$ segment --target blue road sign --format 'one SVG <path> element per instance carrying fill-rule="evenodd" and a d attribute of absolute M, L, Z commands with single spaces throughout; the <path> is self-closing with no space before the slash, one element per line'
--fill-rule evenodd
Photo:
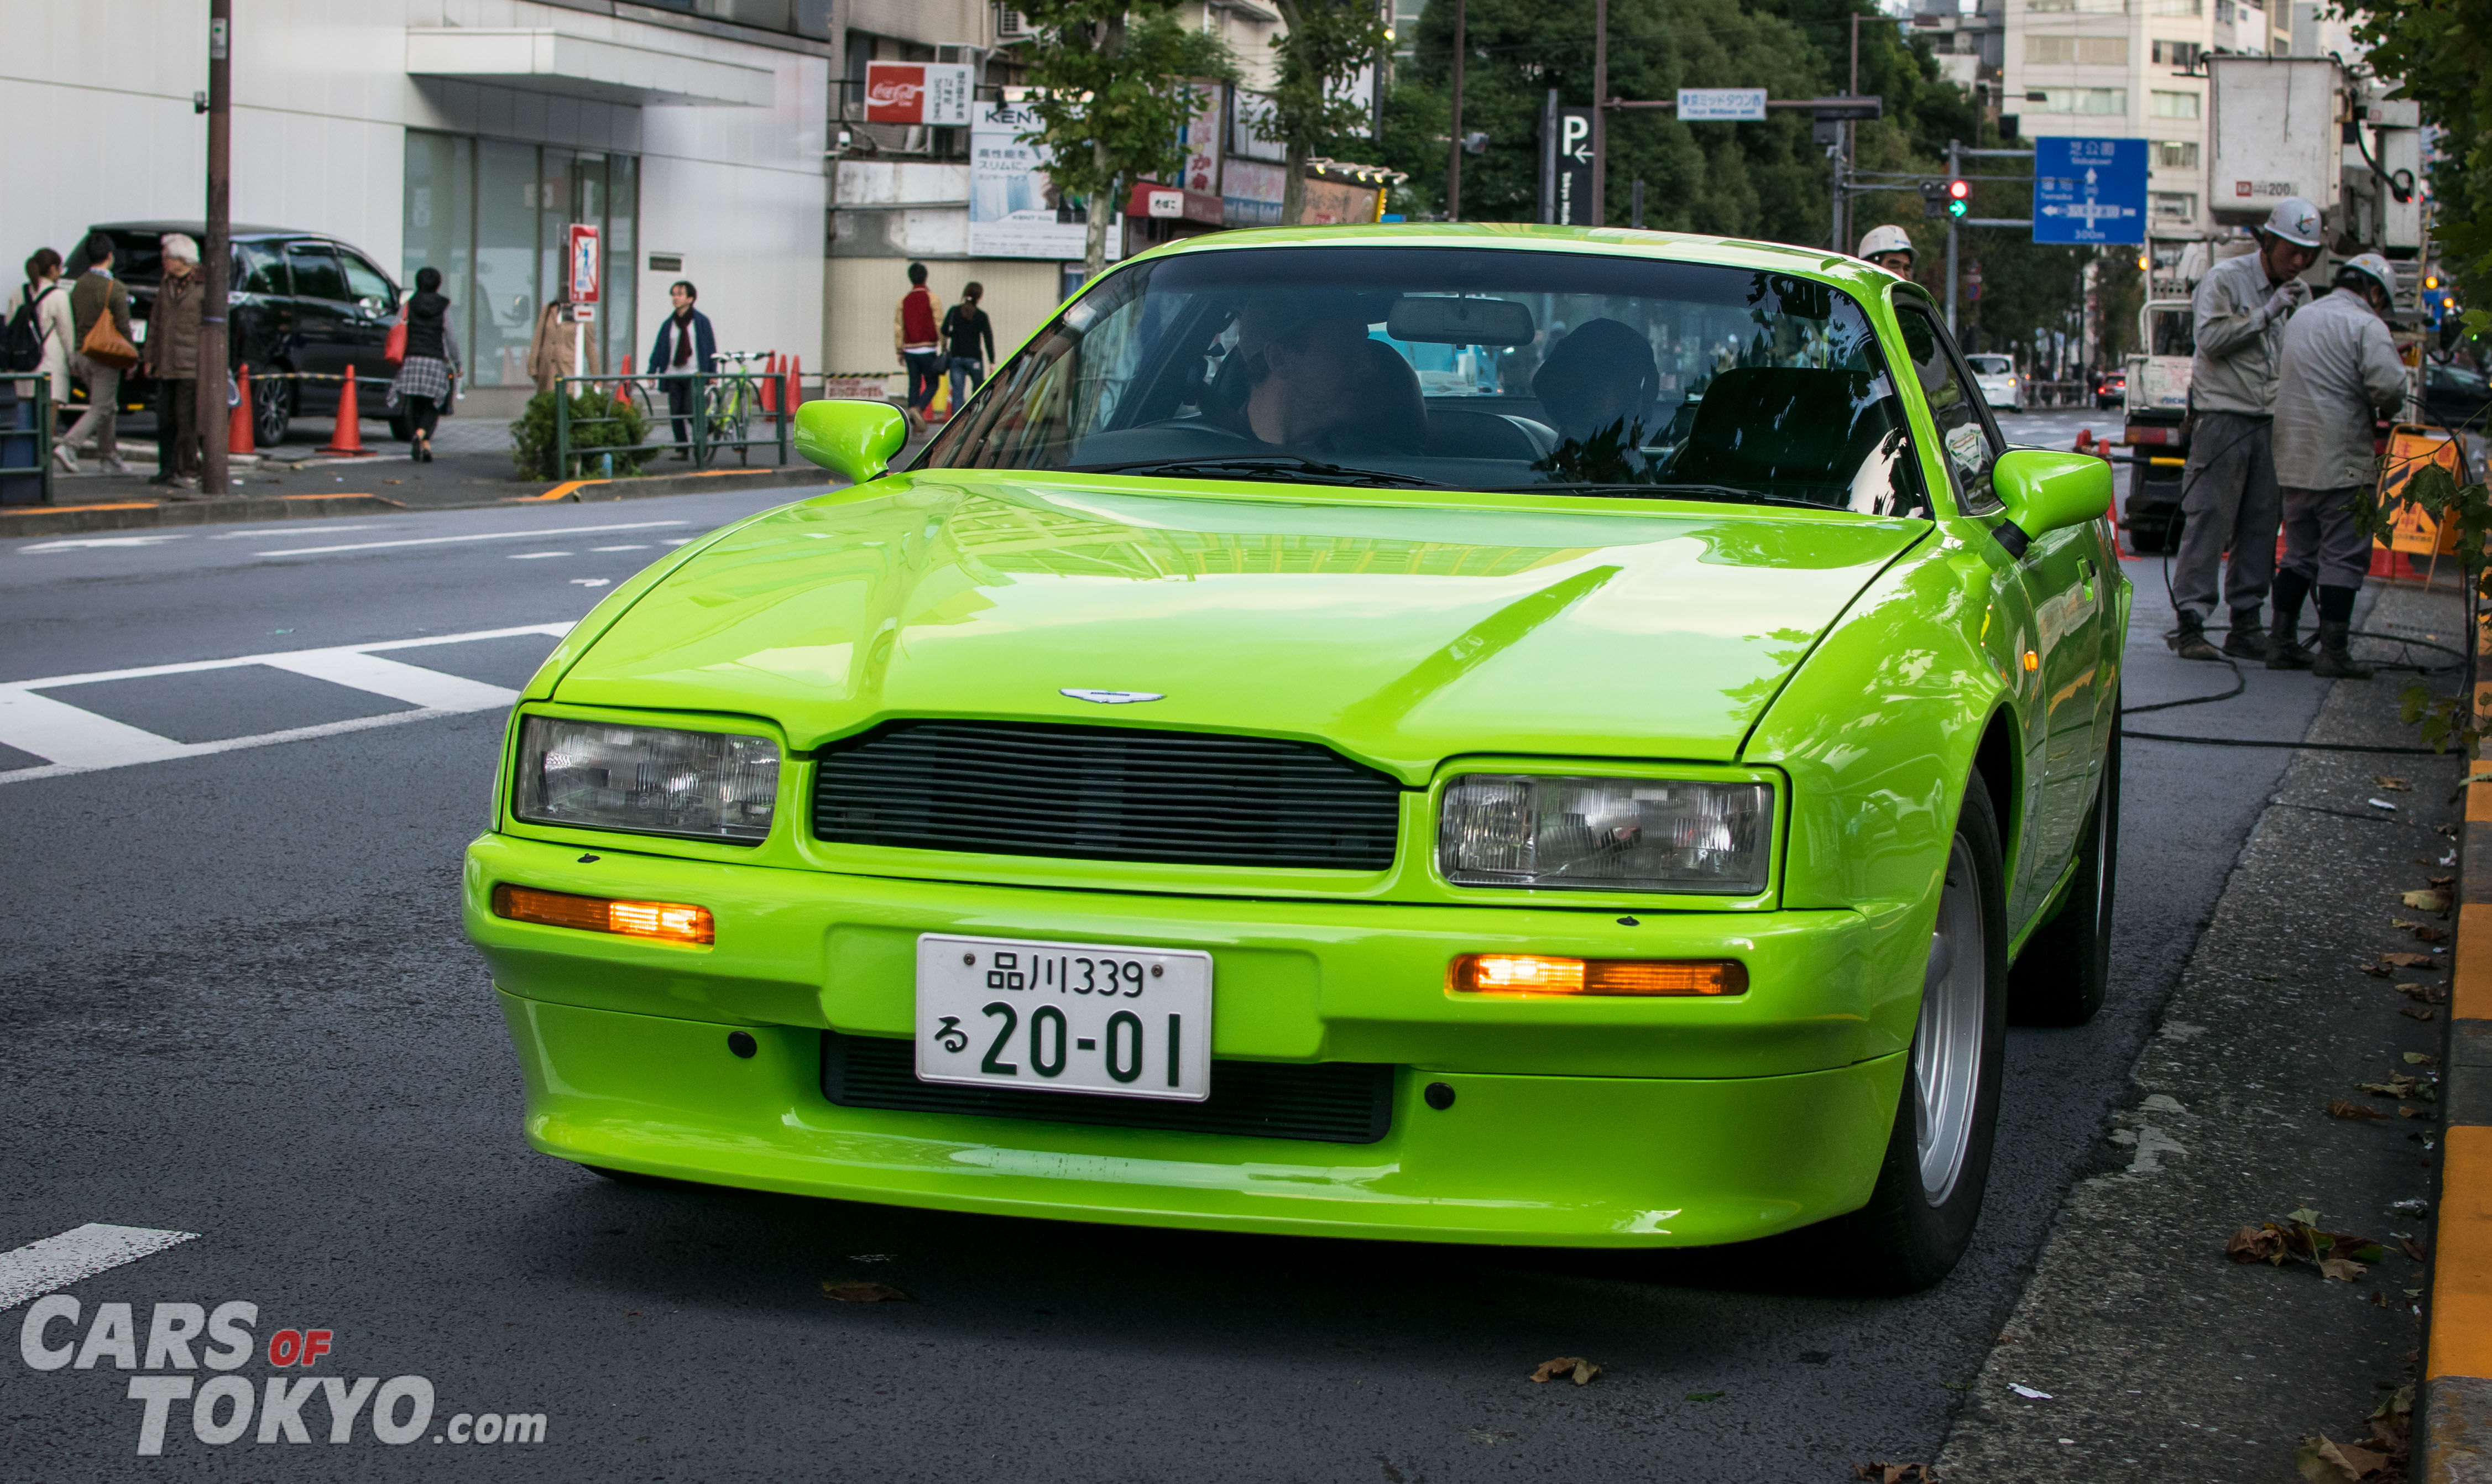
<path fill-rule="evenodd" d="M 2037 137 L 2034 141 L 2034 188 L 2032 214 L 2033 242 L 2048 244 L 2088 245 L 2117 243 L 2141 245 L 2146 242 L 2148 167 L 2148 141 L 2141 138 Z"/>

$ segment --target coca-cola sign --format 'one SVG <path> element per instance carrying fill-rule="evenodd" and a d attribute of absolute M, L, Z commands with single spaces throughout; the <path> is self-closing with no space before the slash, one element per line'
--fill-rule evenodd
<path fill-rule="evenodd" d="M 869 61 L 866 81 L 866 121 L 872 123 L 965 127 L 970 123 L 971 68 L 963 64 Z"/>

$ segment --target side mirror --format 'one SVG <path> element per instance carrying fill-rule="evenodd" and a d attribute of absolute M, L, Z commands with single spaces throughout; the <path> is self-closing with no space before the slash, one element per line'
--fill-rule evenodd
<path fill-rule="evenodd" d="M 2013 556 L 2021 557 L 2032 538 L 2099 519 L 2110 510 L 2113 491 L 2111 464 L 2092 455 L 2027 449 L 2010 451 L 2000 458 L 1992 468 L 1992 488 L 2006 506 L 2006 521 L 1995 529 L 1995 535 Z"/>
<path fill-rule="evenodd" d="M 800 456 L 859 485 L 881 476 L 906 439 L 906 421 L 899 409 L 883 401 L 818 400 L 798 406 L 792 445 Z"/>

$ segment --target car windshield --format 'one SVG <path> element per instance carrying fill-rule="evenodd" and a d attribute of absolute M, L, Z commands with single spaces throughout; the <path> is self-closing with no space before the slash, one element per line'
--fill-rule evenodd
<path fill-rule="evenodd" d="M 2012 366 L 2009 358 L 2003 355 L 1984 354 L 1975 354 L 1967 356 L 1968 364 L 1977 375 L 2004 375 L 2012 373 Z"/>
<path fill-rule="evenodd" d="M 1425 489 L 1639 495 L 1812 506 L 1879 515 L 1927 514 L 1900 400 L 1865 313 L 1832 284 L 1793 274 L 1642 257 L 1482 249 L 1274 247 L 1205 251 L 1135 263 L 1099 283 L 1031 341 L 927 448 L 915 467 L 1019 468 Z"/>

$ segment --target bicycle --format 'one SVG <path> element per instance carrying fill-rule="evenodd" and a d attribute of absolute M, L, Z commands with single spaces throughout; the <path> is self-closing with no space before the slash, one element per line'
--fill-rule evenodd
<path fill-rule="evenodd" d="M 719 371 L 706 389 L 704 414 L 706 422 L 706 445 L 711 451 L 731 444 L 738 446 L 740 459 L 749 459 L 750 426 L 759 401 L 753 379 L 766 360 L 766 352 L 723 351 L 716 354 Z"/>

